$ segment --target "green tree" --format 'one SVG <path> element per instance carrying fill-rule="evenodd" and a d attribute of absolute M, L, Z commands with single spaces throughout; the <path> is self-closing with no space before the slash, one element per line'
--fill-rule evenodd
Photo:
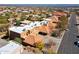
<path fill-rule="evenodd" d="M 17 37 L 16 36 L 15 41 L 21 44 L 22 43 L 22 39 Z"/>
<path fill-rule="evenodd" d="M 20 26 L 20 20 L 16 20 L 16 26 Z"/>
<path fill-rule="evenodd" d="M 56 32 L 52 32 L 51 35 L 52 36 L 57 37 L 57 33 Z"/>
<path fill-rule="evenodd" d="M 67 17 L 65 16 L 61 16 L 60 18 L 60 22 L 58 24 L 59 28 L 62 30 L 66 29 L 68 21 Z"/>

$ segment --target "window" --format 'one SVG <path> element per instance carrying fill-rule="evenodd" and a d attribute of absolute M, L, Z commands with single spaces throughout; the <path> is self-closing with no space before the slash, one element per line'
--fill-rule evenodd
<path fill-rule="evenodd" d="M 58 23 L 56 22 L 51 22 L 54 23 Z"/>
<path fill-rule="evenodd" d="M 39 32 L 39 34 L 43 35 L 47 35 L 47 33 L 43 32 Z"/>

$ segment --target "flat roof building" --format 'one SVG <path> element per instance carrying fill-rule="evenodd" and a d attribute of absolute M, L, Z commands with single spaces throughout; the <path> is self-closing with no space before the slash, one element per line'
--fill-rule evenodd
<path fill-rule="evenodd" d="M 20 33 L 24 32 L 25 29 L 25 31 L 33 29 L 34 27 L 38 27 L 43 25 L 48 23 L 47 22 L 46 20 L 40 22 L 38 21 L 29 23 L 29 24 L 22 26 L 20 26 L 16 27 L 18 26 L 14 26 L 8 29 L 11 31 L 16 32 L 20 34 Z"/>

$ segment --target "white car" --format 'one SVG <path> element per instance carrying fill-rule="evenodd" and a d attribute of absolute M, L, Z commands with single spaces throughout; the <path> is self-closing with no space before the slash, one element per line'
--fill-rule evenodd
<path fill-rule="evenodd" d="M 69 29 L 64 29 L 67 31 L 69 31 Z"/>

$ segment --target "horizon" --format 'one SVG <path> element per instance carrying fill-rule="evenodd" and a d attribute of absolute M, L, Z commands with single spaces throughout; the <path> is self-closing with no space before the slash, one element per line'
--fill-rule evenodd
<path fill-rule="evenodd" d="M 0 4 L 0 6 L 29 6 L 42 7 L 79 7 L 79 4 Z"/>

